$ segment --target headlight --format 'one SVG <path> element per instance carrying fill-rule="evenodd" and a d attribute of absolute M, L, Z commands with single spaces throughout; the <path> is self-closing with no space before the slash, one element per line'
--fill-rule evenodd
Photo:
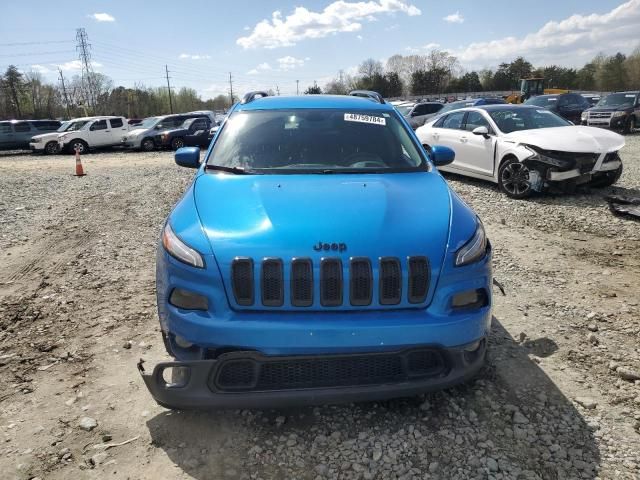
<path fill-rule="evenodd" d="M 163 231 L 162 238 L 163 246 L 168 253 L 177 259 L 182 262 L 198 268 L 204 268 L 204 261 L 201 255 L 195 250 L 191 248 L 183 242 L 177 237 L 168 223 L 167 223 Z"/>
<path fill-rule="evenodd" d="M 614 112 L 612 116 L 615 117 L 619 117 L 627 115 L 628 114 L 624 111 L 616 111 L 618 112 Z"/>
<path fill-rule="evenodd" d="M 527 157 L 527 160 L 532 160 L 539 161 L 543 163 L 561 168 L 571 168 L 571 162 L 569 161 L 550 157 L 539 152 L 533 147 L 529 145 L 523 145 L 527 150 L 531 152 L 531 156 Z"/>
<path fill-rule="evenodd" d="M 487 248 L 487 240 L 484 228 L 482 222 L 478 219 L 477 228 L 472 238 L 462 247 L 458 251 L 456 255 L 455 266 L 464 266 L 476 262 L 485 256 Z"/>
<path fill-rule="evenodd" d="M 581 120 L 587 120 L 588 118 L 588 112 L 582 112 L 581 115 Z"/>

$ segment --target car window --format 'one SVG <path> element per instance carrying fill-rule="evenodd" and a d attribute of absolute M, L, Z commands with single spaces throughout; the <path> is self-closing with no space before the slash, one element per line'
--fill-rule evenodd
<path fill-rule="evenodd" d="M 414 110 L 414 116 L 417 116 L 429 114 L 428 105 L 424 104 L 422 105 L 417 105 L 415 109 Z"/>
<path fill-rule="evenodd" d="M 0 133 L 5 134 L 12 133 L 12 128 L 11 124 L 7 123 L 2 123 L 4 124 L 0 124 Z"/>
<path fill-rule="evenodd" d="M 433 128 L 442 128 L 442 126 L 448 115 L 443 115 L 445 116 L 441 116 L 433 125 Z"/>
<path fill-rule="evenodd" d="M 33 123 L 37 130 L 44 131 L 49 131 L 58 129 L 61 125 L 61 122 L 55 121 L 35 121 L 37 122 L 33 122 Z"/>
<path fill-rule="evenodd" d="M 460 112 L 455 112 L 448 115 L 442 125 L 442 128 L 453 129 L 462 129 L 463 121 L 464 117 L 467 112 L 464 111 Z"/>
<path fill-rule="evenodd" d="M 416 143 L 412 134 L 394 113 L 385 111 L 347 111 L 340 109 L 288 109 L 284 110 L 256 110 L 235 112 L 229 116 L 219 134 L 206 164 L 241 168 L 262 173 L 321 173 L 343 171 L 369 173 L 384 171 L 412 171 L 425 169 L 427 164 Z"/>
<path fill-rule="evenodd" d="M 427 107 L 427 113 L 429 114 L 438 112 L 442 109 L 444 105 L 440 104 L 429 104 L 425 106 Z"/>
<path fill-rule="evenodd" d="M 194 131 L 204 130 L 208 128 L 208 122 L 204 119 L 197 119 L 191 124 L 190 131 Z"/>
<path fill-rule="evenodd" d="M 94 122 L 92 126 L 91 125 L 90 130 L 94 131 L 99 130 L 106 130 L 107 128 L 107 124 L 106 120 L 100 120 L 95 122 Z"/>
<path fill-rule="evenodd" d="M 110 119 L 109 121 L 112 128 L 119 128 L 123 126 L 123 120 L 120 118 L 116 118 L 118 119 Z"/>
<path fill-rule="evenodd" d="M 473 111 L 469 112 L 467 117 L 465 126 L 465 130 L 472 131 L 476 128 L 483 126 L 487 127 L 488 130 L 491 131 L 491 128 L 489 123 L 483 115 L 480 112 Z"/>
<path fill-rule="evenodd" d="M 539 108 L 514 107 L 497 110 L 492 110 L 488 113 L 501 131 L 508 134 L 515 131 L 544 128 L 567 126 L 573 125 L 550 110 Z"/>
<path fill-rule="evenodd" d="M 180 116 L 178 117 L 172 117 L 166 118 L 159 123 L 158 126 L 161 129 L 168 129 L 180 127 L 186 119 L 186 117 Z"/>
<path fill-rule="evenodd" d="M 15 133 L 16 132 L 28 132 L 32 129 L 31 128 L 30 124 L 27 122 L 18 122 L 14 124 Z"/>

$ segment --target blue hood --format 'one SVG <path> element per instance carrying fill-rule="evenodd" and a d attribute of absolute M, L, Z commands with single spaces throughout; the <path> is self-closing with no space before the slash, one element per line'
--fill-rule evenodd
<path fill-rule="evenodd" d="M 404 271 L 407 256 L 428 256 L 431 267 L 431 287 L 425 304 L 429 302 L 439 275 L 448 239 L 450 219 L 450 191 L 439 173 L 419 173 L 373 174 L 240 175 L 205 173 L 196 178 L 194 197 L 200 220 L 220 269 L 230 303 L 236 309 L 230 286 L 231 263 L 235 257 L 252 257 L 258 269 L 263 257 L 282 258 L 287 273 L 293 257 L 310 257 L 317 266 L 322 257 L 340 257 L 346 267 L 350 257 L 369 257 L 375 272 L 379 257 L 392 256 L 400 258 Z M 316 251 L 313 247 L 319 243 L 346 243 L 346 251 Z M 347 298 L 344 308 L 351 308 Z M 250 309 L 262 309 L 259 304 Z M 259 279 L 259 269 L 254 277 Z M 373 304 L 371 308 L 383 308 Z"/>

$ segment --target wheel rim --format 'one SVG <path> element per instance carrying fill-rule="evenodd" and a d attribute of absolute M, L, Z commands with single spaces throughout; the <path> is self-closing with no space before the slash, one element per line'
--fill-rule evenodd
<path fill-rule="evenodd" d="M 511 194 L 516 195 L 521 195 L 527 193 L 531 188 L 528 168 L 520 163 L 510 163 L 502 170 L 502 184 L 505 190 Z"/>
<path fill-rule="evenodd" d="M 80 142 L 77 142 L 73 144 L 73 149 L 74 151 L 77 150 L 81 153 L 83 153 L 85 149 L 84 146 L 84 144 Z"/>
<path fill-rule="evenodd" d="M 153 148 L 153 144 L 151 140 L 145 140 L 143 143 L 143 149 L 148 151 L 152 149 Z"/>
<path fill-rule="evenodd" d="M 57 144 L 53 143 L 55 142 L 49 142 L 51 143 L 47 144 L 46 148 L 45 148 L 47 153 L 51 154 L 56 153 L 57 149 Z"/>
<path fill-rule="evenodd" d="M 174 139 L 174 147 L 176 150 L 184 146 L 184 142 L 180 139 L 176 139 L 175 141 Z"/>

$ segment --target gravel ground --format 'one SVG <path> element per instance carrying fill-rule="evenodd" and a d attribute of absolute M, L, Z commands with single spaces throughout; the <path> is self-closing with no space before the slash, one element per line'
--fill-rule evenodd
<path fill-rule="evenodd" d="M 540 196 L 527 201 L 511 201 L 490 184 L 447 175 L 452 186 L 482 216 L 494 246 L 495 276 L 505 287 L 505 297 L 496 292 L 488 365 L 473 382 L 428 396 L 382 402 L 271 411 L 171 412 L 154 404 L 134 366 L 141 356 L 151 363 L 166 358 L 158 331 L 154 292 L 154 251 L 163 220 L 190 181 L 193 172 L 174 165 L 170 153 L 104 152 L 83 157 L 87 177 L 73 178 L 73 157 L 46 157 L 17 154 L 0 155 L 0 417 L 0 477 L 11 479 L 175 478 L 284 479 L 597 479 L 640 478 L 640 222 L 613 217 L 601 194 L 615 192 L 640 196 L 640 135 L 628 136 L 622 155 L 626 169 L 617 187 L 567 196 Z"/>

